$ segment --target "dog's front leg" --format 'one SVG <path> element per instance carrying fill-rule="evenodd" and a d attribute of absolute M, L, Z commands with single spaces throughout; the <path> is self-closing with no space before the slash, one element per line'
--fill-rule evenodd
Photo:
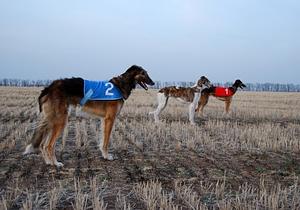
<path fill-rule="evenodd" d="M 231 102 L 231 98 L 229 98 L 225 100 L 225 114 L 228 115 L 230 107 Z"/>
<path fill-rule="evenodd" d="M 195 125 L 194 117 L 195 113 L 195 104 L 193 103 L 192 102 L 189 106 L 189 120 L 191 124 L 191 125 Z"/>
<path fill-rule="evenodd" d="M 100 145 L 100 149 L 104 158 L 105 159 L 109 160 L 113 160 L 113 156 L 112 155 L 108 153 L 108 148 L 109 144 L 110 136 L 112 130 L 115 117 L 105 117 L 103 121 L 102 119 L 102 140 Z"/>
<path fill-rule="evenodd" d="M 210 95 L 204 94 L 202 96 L 201 94 L 200 100 L 198 102 L 198 106 L 195 111 L 196 112 L 200 112 L 200 116 L 204 116 L 203 111 L 204 108 L 208 102 L 209 96 Z"/>

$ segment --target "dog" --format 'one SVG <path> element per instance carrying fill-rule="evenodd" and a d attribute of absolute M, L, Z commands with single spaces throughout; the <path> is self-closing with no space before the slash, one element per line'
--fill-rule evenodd
<path fill-rule="evenodd" d="M 220 100 L 224 101 L 225 103 L 225 111 L 227 115 L 229 112 L 230 106 L 232 99 L 233 96 L 240 87 L 242 89 L 247 86 L 241 81 L 242 80 L 237 79 L 232 86 L 227 88 L 225 87 L 212 86 L 208 88 L 203 89 L 202 93 L 201 91 L 201 96 L 199 101 L 198 106 L 195 111 L 198 112 L 200 111 L 200 114 L 203 115 L 203 110 L 205 106 L 208 102 L 209 96 L 213 96 Z"/>
<path fill-rule="evenodd" d="M 145 69 L 139 66 L 133 65 L 124 73 L 119 76 L 114 77 L 108 81 L 102 84 L 104 93 L 100 93 L 100 95 L 107 95 L 111 98 L 104 100 L 98 99 L 90 100 L 93 94 L 101 98 L 97 92 L 93 92 L 92 88 L 88 90 L 86 90 L 89 81 L 79 78 L 71 78 L 55 80 L 47 87 L 42 90 L 38 100 L 40 111 L 43 117 L 41 122 L 35 130 L 32 138 L 30 144 L 27 145 L 24 154 L 35 152 L 40 149 L 46 164 L 62 167 L 63 163 L 57 161 L 55 154 L 55 143 L 67 124 L 68 112 L 68 108 L 71 106 L 82 106 L 82 111 L 92 114 L 98 117 L 102 118 L 102 123 L 103 134 L 100 149 L 105 160 L 113 160 L 113 156 L 107 152 L 111 133 L 115 119 L 120 112 L 125 100 L 130 96 L 132 90 L 136 88 L 136 84 L 138 84 L 147 91 L 148 89 L 147 85 L 155 85 Z M 91 86 L 98 85 L 95 90 L 100 89 L 98 83 L 92 81 Z M 117 98 L 113 98 L 115 88 L 117 92 Z"/>
<path fill-rule="evenodd" d="M 157 94 L 157 97 L 158 105 L 155 111 L 148 113 L 154 115 L 154 118 L 155 122 L 159 122 L 159 115 L 161 112 L 166 106 L 168 102 L 168 99 L 171 97 L 175 98 L 183 102 L 187 102 L 189 105 L 189 120 L 192 125 L 196 124 L 195 123 L 194 121 L 195 109 L 197 104 L 200 98 L 201 92 L 204 87 L 210 87 L 210 81 L 204 76 L 202 76 L 193 87 L 179 87 L 173 86 L 165 87 L 159 90 Z"/>

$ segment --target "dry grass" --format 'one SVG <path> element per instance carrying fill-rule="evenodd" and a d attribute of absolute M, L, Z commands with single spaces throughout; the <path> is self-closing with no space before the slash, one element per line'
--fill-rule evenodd
<path fill-rule="evenodd" d="M 110 150 L 118 158 L 111 162 L 103 160 L 98 147 L 101 134 L 101 120 L 75 114 L 76 110 L 72 110 L 67 130 L 57 143 L 57 157 L 65 163 L 65 167 L 60 170 L 45 165 L 39 155 L 21 156 L 25 146 L 30 138 L 39 116 L 37 111 L 37 99 L 40 89 L 36 88 L 14 88 L 0 87 L 0 203 L 0 209 L 207 209 L 300 209 L 300 191 L 298 182 L 300 171 L 300 93 L 290 93 L 238 92 L 234 97 L 229 117 L 223 114 L 224 102 L 211 98 L 204 111 L 205 117 L 196 116 L 197 125 L 193 126 L 188 123 L 188 106 L 171 99 L 161 116 L 162 122 L 157 125 L 148 113 L 156 107 L 156 91 L 136 90 L 125 104 L 121 113 L 116 122 L 111 138 Z"/>

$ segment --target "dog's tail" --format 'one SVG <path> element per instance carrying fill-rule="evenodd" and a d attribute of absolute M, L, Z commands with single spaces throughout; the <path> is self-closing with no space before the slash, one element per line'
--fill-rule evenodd
<path fill-rule="evenodd" d="M 49 132 L 49 127 L 47 122 L 42 122 L 35 130 L 32 138 L 30 144 L 27 145 L 25 150 L 23 154 L 26 155 L 26 154 L 35 153 L 37 152 L 39 147 L 43 140 L 44 139 L 46 138 Z"/>
<path fill-rule="evenodd" d="M 47 100 L 47 96 L 49 92 L 51 86 L 49 87 L 47 87 L 42 90 L 40 96 L 38 98 L 39 107 L 39 111 L 42 112 L 42 107 L 43 103 Z"/>
<path fill-rule="evenodd" d="M 42 122 L 39 126 L 39 128 L 37 129 L 35 129 L 35 131 L 33 135 L 31 143 L 34 148 L 38 148 L 42 141 L 46 136 L 49 132 L 49 127 L 47 122 Z"/>

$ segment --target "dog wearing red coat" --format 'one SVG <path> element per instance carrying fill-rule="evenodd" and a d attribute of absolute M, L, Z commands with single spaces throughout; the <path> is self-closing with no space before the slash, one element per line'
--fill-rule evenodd
<path fill-rule="evenodd" d="M 198 112 L 200 111 L 201 115 L 203 114 L 203 110 L 205 106 L 208 102 L 209 96 L 213 96 L 220 100 L 224 101 L 225 103 L 225 111 L 227 115 L 229 113 L 230 105 L 232 101 L 233 96 L 240 87 L 242 89 L 247 86 L 240 80 L 238 78 L 231 87 L 227 87 L 213 86 L 206 88 L 202 90 L 200 99 L 198 103 L 198 106 L 195 111 Z"/>

